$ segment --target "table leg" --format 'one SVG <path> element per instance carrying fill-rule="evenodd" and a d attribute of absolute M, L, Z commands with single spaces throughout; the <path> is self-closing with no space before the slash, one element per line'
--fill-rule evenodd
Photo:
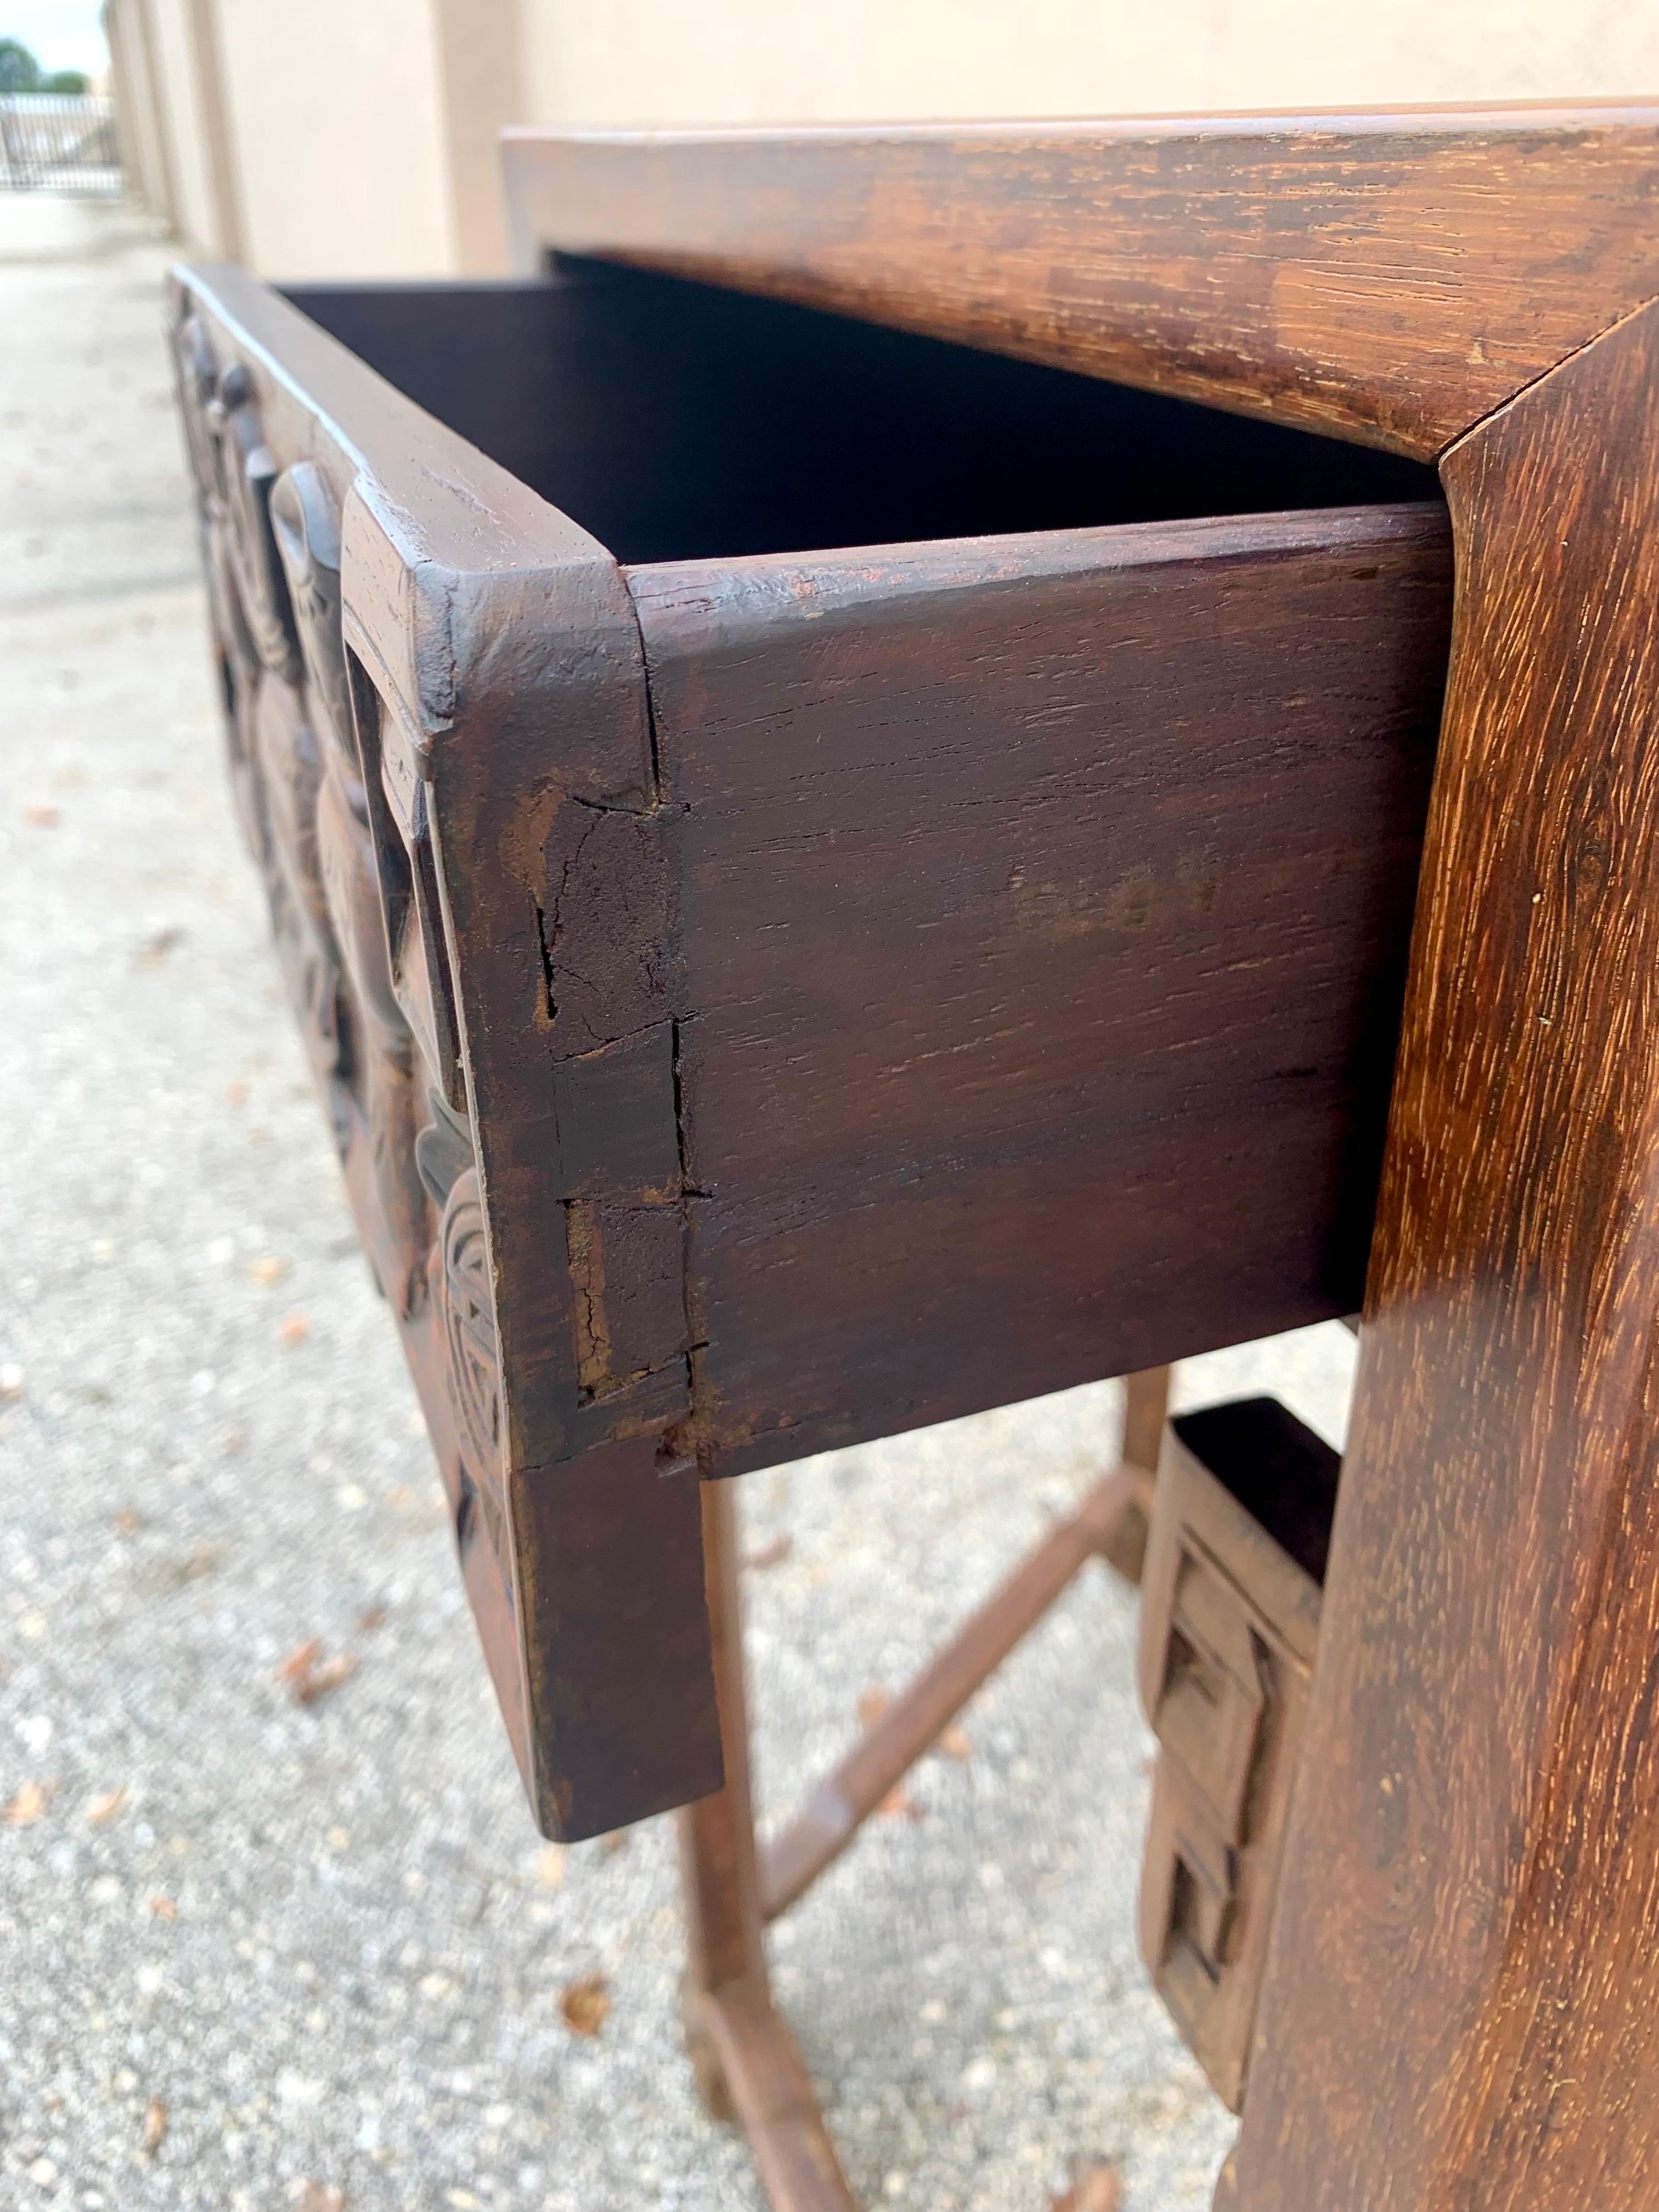
<path fill-rule="evenodd" d="M 678 1816 L 689 1943 L 686 2003 L 688 2042 L 706 2099 L 719 2117 L 734 2116 L 744 2128 L 774 2212 L 856 2212 L 794 2039 L 772 2003 L 767 1974 L 753 1820 L 733 1497 L 726 1480 L 702 1485 L 704 1555 L 726 1772 L 725 1788 L 681 1811 Z"/>

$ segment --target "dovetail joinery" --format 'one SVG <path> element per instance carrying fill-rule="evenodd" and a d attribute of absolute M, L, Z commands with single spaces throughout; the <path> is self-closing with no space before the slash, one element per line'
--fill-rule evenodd
<path fill-rule="evenodd" d="M 542 990 L 554 1053 L 554 1094 L 571 1295 L 569 1323 L 579 1440 L 600 1433 L 632 1434 L 685 1417 L 696 1332 L 689 1301 L 688 1152 L 673 998 L 672 820 L 663 807 L 573 797 L 560 799 L 547 824 L 536 911 Z"/>
<path fill-rule="evenodd" d="M 694 1434 L 703 1378 L 702 1366 L 708 1340 L 696 1252 L 697 1204 L 708 1195 L 698 1183 L 693 1167 L 687 1088 L 682 1053 L 683 1024 L 678 1018 L 672 1024 L 672 1073 L 675 1121 L 680 1178 L 684 1298 L 686 1334 L 686 1384 L 690 1416 L 687 1427 Z M 665 1437 L 665 1455 L 672 1460 L 678 1457 L 678 1440 L 672 1436 Z"/>

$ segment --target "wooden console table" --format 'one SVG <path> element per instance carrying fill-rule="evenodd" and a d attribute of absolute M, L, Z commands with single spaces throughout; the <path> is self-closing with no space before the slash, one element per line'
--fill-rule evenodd
<path fill-rule="evenodd" d="M 1170 1776 L 1150 1961 L 1179 1937 L 1190 2002 L 1229 1996 L 1210 2070 L 1243 2109 L 1217 2202 L 1232 2212 L 1630 2212 L 1659 2204 L 1659 108 L 1598 108 L 655 137 L 512 136 L 506 164 L 523 282 L 269 290 L 230 270 L 180 271 L 170 309 L 213 600 L 234 786 L 370 1259 L 401 1328 L 453 1507 L 463 1573 L 532 1804 L 548 1832 L 577 1836 L 682 1804 L 693 1932 L 689 2026 L 711 2094 L 730 2095 L 781 2208 L 851 2203 L 765 1975 L 762 1916 L 784 1906 L 1091 1550 L 1137 1573 L 1150 1512 L 1148 1692 Z M 726 1474 L 1122 1371 L 1138 1372 L 1124 1463 L 760 1863 L 750 1820 Z M 1234 1481 L 1186 1428 L 1153 1492 L 1167 1362 L 1356 1306 L 1364 1314 L 1353 1423 L 1327 1551 L 1251 1511 L 1271 1493 L 1293 1522 L 1328 1478 L 1299 1444 Z"/>

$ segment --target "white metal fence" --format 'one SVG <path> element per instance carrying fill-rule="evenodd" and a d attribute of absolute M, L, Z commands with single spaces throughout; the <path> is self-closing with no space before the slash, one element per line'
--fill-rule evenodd
<path fill-rule="evenodd" d="M 120 197 L 125 188 L 115 133 L 112 101 L 106 98 L 37 94 L 0 96 L 0 191 L 43 191 L 88 197 Z"/>

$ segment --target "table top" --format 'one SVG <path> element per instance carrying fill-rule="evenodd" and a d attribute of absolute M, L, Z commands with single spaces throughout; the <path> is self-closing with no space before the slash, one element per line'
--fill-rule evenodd
<path fill-rule="evenodd" d="M 1572 106 L 688 133 L 508 131 L 501 147 L 516 250 L 526 267 L 545 250 L 613 258 L 767 293 L 1346 435 L 1425 459 L 1659 289 L 1659 237 L 1650 220 L 1652 179 L 1659 162 L 1659 105 L 1586 103 Z"/>

